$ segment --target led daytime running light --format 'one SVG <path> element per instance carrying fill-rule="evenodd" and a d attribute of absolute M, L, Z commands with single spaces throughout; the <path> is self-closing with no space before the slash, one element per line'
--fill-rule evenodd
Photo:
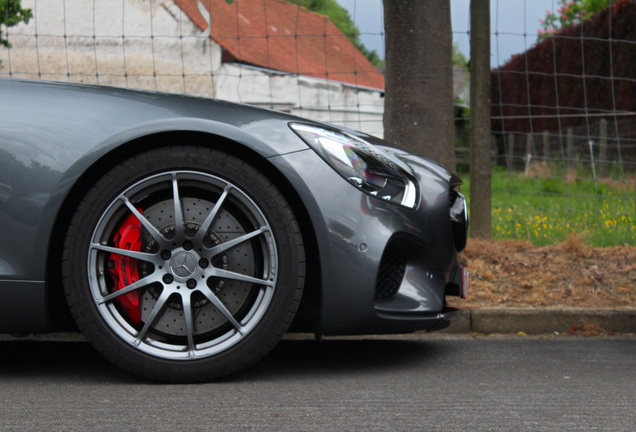
<path fill-rule="evenodd" d="M 338 173 L 356 187 L 366 193 L 379 199 L 411 208 L 415 208 L 417 201 L 416 186 L 400 163 L 392 157 L 371 144 L 357 137 L 350 135 L 345 132 L 325 129 L 319 127 L 301 124 L 290 124 L 291 128 Z"/>

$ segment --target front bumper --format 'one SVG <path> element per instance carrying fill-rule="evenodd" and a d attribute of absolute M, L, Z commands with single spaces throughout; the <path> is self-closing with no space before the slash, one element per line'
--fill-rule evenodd
<path fill-rule="evenodd" d="M 308 263 L 318 265 L 320 303 L 308 309 L 320 311 L 316 331 L 327 335 L 398 333 L 438 328 L 453 312 L 445 306 L 445 296 L 455 294 L 451 274 L 459 265 L 457 246 L 465 245 L 465 232 L 468 224 L 465 215 L 450 217 L 450 208 L 461 195 L 453 194 L 453 185 L 460 180 L 440 167 L 424 159 L 406 154 L 397 154 L 410 168 L 418 184 L 419 202 L 414 210 L 379 200 L 361 192 L 349 184 L 312 151 L 308 150 L 278 157 L 272 160 L 295 187 L 310 217 L 316 239 L 318 263 Z"/>

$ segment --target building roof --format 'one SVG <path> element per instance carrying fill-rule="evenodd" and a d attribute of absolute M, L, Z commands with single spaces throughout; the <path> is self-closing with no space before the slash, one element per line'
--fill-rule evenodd
<path fill-rule="evenodd" d="M 210 38 L 223 47 L 223 61 L 234 61 L 290 73 L 338 81 L 358 86 L 384 89 L 384 77 L 327 17 L 313 12 L 282 0 L 235 0 L 229 4 L 224 0 L 173 0 L 201 30 L 208 30 L 208 22 L 204 15 L 210 15 Z M 203 5 L 204 11 L 198 8 Z"/>

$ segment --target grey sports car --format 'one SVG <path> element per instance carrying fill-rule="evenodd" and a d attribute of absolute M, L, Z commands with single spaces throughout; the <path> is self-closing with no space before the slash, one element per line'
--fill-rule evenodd
<path fill-rule="evenodd" d="M 20 334 L 79 329 L 101 354 L 120 367 L 152 379 L 170 382 L 206 381 L 242 370 L 264 356 L 289 329 L 327 335 L 396 333 L 443 328 L 454 311 L 446 306 L 445 296 L 466 296 L 467 272 L 457 255 L 466 245 L 468 219 L 460 179 L 435 163 L 387 146 L 383 141 L 361 133 L 268 110 L 207 99 L 115 88 L 0 78 L 0 332 Z"/>

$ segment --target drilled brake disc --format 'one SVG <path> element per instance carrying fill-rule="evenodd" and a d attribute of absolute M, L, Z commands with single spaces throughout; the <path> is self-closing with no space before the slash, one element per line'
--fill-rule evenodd
<path fill-rule="evenodd" d="M 248 299 L 252 283 L 214 278 L 210 278 L 205 282 L 232 314 L 235 314 Z M 210 262 L 216 267 L 244 274 L 253 274 L 255 267 L 255 258 L 250 242 L 245 242 L 213 258 Z M 201 294 L 192 298 L 194 310 L 194 335 L 204 334 L 218 328 L 227 322 L 222 313 Z M 208 247 L 239 237 L 246 232 L 237 219 L 227 211 L 221 208 L 203 243 Z M 169 300 L 168 305 L 156 319 L 152 326 L 155 331 L 172 336 L 186 336 L 186 330 L 183 309 L 179 299 L 175 298 L 173 302 Z M 186 221 L 186 230 L 194 234 L 199 228 L 215 203 L 196 198 L 182 198 L 183 213 Z M 174 230 L 173 205 L 172 200 L 166 200 L 144 209 L 143 213 L 147 220 L 165 235 L 169 235 Z M 150 286 L 142 295 L 140 301 L 142 323 L 147 320 L 157 301 L 161 289 Z M 150 235 L 146 232 L 143 239 L 144 250 L 150 251 L 155 244 Z M 146 267 L 140 266 L 142 276 L 150 271 Z"/>

